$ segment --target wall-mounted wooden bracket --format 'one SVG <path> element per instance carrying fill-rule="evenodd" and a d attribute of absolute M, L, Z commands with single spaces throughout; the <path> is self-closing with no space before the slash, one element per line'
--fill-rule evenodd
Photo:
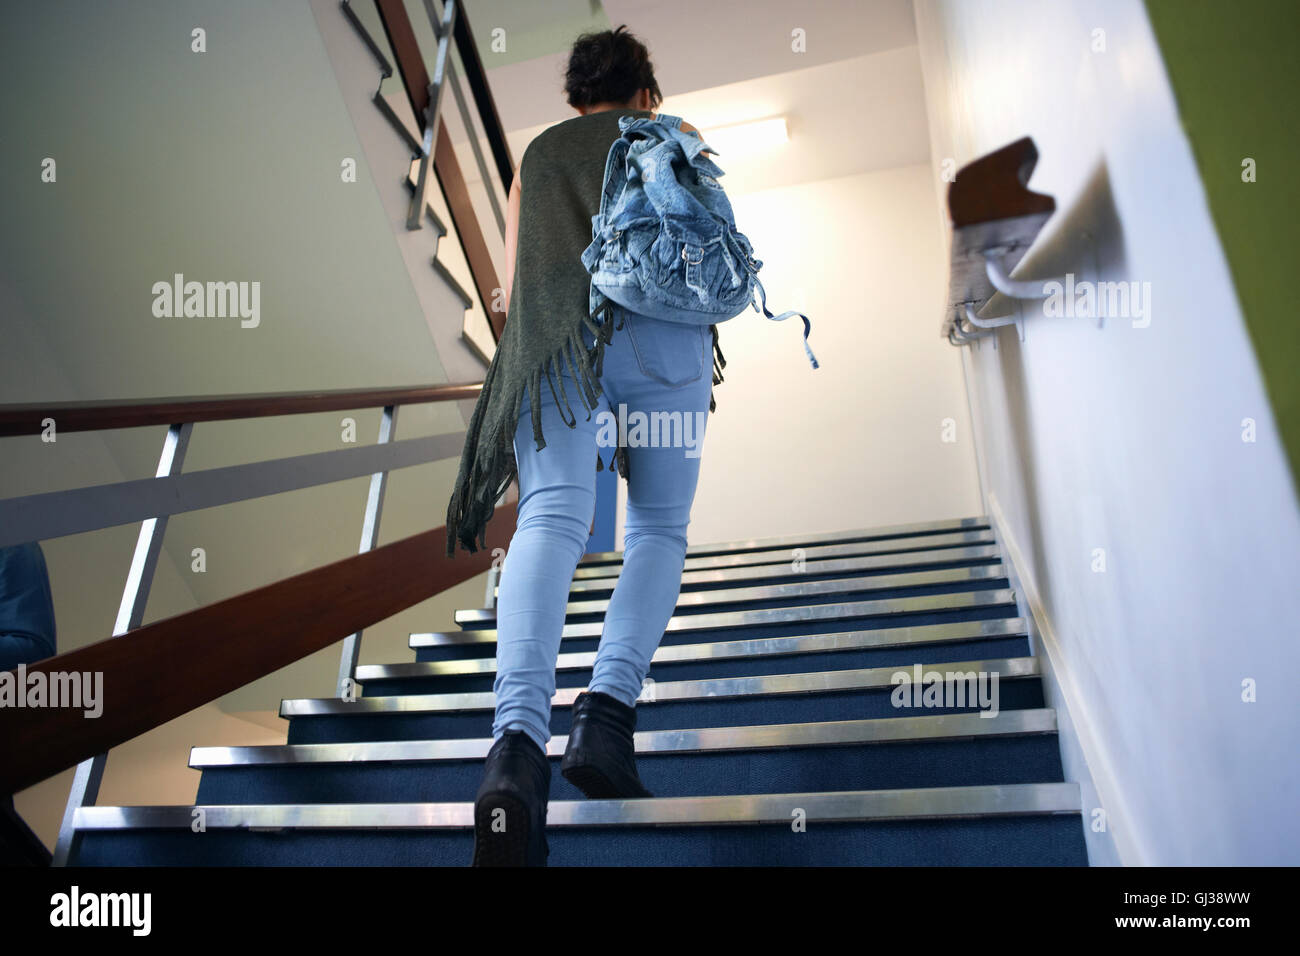
<path fill-rule="evenodd" d="M 1045 280 L 1021 281 L 1009 277 L 1056 208 L 1054 197 L 1029 190 L 1026 186 L 1039 157 L 1032 138 L 1024 137 L 959 169 L 948 191 L 948 209 L 952 232 L 949 286 L 941 334 L 956 346 L 996 334 L 999 327 L 1016 323 L 1023 339 L 1022 309 L 1011 315 L 980 318 L 978 313 L 998 291 L 1015 299 L 1046 298 Z"/>

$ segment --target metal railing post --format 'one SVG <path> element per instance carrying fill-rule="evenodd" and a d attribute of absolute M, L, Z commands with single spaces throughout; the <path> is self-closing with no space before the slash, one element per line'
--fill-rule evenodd
<path fill-rule="evenodd" d="M 141 625 L 165 535 L 168 517 L 164 515 L 142 522 L 112 636 L 116 637 Z M 77 765 L 53 858 L 53 866 L 65 866 L 72 852 L 76 836 L 75 817 L 77 808 L 96 803 L 107 757 L 105 752 Z M 181 472 L 194 423 L 183 423 L 170 426 L 165 440 L 155 477 L 172 477 Z"/>
<path fill-rule="evenodd" d="M 362 534 L 358 553 L 365 553 L 377 547 L 379 526 L 388 476 L 387 470 L 372 475 L 363 520 Z M 362 631 L 358 631 L 343 640 L 337 688 L 340 699 L 350 699 L 355 696 L 355 675 L 358 662 Z M 384 406 L 377 444 L 385 444 L 393 441 L 396 419 L 396 406 Z"/>
<path fill-rule="evenodd" d="M 428 103 L 425 112 L 422 146 L 415 192 L 410 205 L 406 224 L 408 230 L 416 230 L 420 228 L 426 201 L 428 182 L 433 160 L 441 99 L 446 83 L 452 33 L 456 12 L 455 0 L 446 0 L 441 23 L 436 18 L 431 4 L 426 0 L 426 6 L 435 34 L 439 37 L 434 71 L 428 90 Z"/>

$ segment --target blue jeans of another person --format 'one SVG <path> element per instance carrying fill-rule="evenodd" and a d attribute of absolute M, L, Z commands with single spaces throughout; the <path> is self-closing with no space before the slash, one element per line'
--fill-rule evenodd
<path fill-rule="evenodd" d="M 605 347 L 600 380 L 603 392 L 589 418 L 566 366 L 564 387 L 577 427 L 566 425 L 545 374 L 542 378 L 541 413 L 545 448 L 537 451 L 526 387 L 514 442 L 520 492 L 516 529 L 505 556 L 498 589 L 496 703 L 493 736 L 498 738 L 507 730 L 522 730 L 546 750 L 556 668 L 571 580 L 588 543 L 594 511 L 597 453 L 607 466 L 617 447 L 610 443 L 621 415 L 627 428 L 627 485 L 623 566 L 606 611 L 589 690 L 603 692 L 629 705 L 635 705 L 651 660 L 678 600 L 712 383 L 712 334 L 707 326 L 675 324 L 620 310 L 625 320 Z M 637 419 L 648 425 L 638 437 Z M 658 423 L 656 440 L 649 422 Z"/>

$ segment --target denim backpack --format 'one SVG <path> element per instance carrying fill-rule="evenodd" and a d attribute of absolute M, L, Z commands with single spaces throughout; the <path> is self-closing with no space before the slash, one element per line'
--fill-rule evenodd
<path fill-rule="evenodd" d="M 655 120 L 624 115 L 619 120 L 621 135 L 608 152 L 599 214 L 592 218 L 592 242 L 582 254 L 582 262 L 592 277 L 590 298 L 593 315 L 609 305 L 602 296 L 635 313 L 677 323 L 712 324 L 733 318 L 754 302 L 755 286 L 761 297 L 763 315 L 777 322 L 798 314 L 804 324 L 804 347 L 813 369 L 819 366 L 807 342 L 811 321 L 801 313 L 790 311 L 775 316 L 767 309 L 765 292 L 756 274 L 761 267 L 746 236 L 736 230 L 732 208 L 717 178 L 724 173 L 704 152 L 706 145 L 700 137 L 680 130 L 681 118 L 660 113 Z"/>

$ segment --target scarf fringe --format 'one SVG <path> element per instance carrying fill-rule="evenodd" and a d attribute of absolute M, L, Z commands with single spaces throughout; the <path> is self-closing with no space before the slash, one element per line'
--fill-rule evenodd
<path fill-rule="evenodd" d="M 485 422 L 486 411 L 493 406 L 492 396 L 499 366 L 495 356 L 487 372 L 468 427 L 456 482 L 448 508 L 446 522 L 446 556 L 454 557 L 457 542 L 471 554 L 486 546 L 486 526 L 494 512 L 496 503 L 518 474 L 513 442 L 526 384 L 530 404 L 534 440 L 539 451 L 547 445 L 541 429 L 541 393 L 543 373 L 566 425 L 576 427 L 577 418 L 564 385 L 564 377 L 557 371 L 567 367 L 572 382 L 578 383 L 577 396 L 589 421 L 602 392 L 599 379 L 603 365 L 603 352 L 615 329 L 622 328 L 622 322 L 597 321 L 597 316 L 608 318 L 616 311 L 606 299 L 551 353 L 505 401 L 497 421 Z M 597 340 L 591 349 L 586 348 L 581 329 L 591 330 Z M 621 473 L 626 476 L 626 452 L 621 447 L 616 455 Z"/>

